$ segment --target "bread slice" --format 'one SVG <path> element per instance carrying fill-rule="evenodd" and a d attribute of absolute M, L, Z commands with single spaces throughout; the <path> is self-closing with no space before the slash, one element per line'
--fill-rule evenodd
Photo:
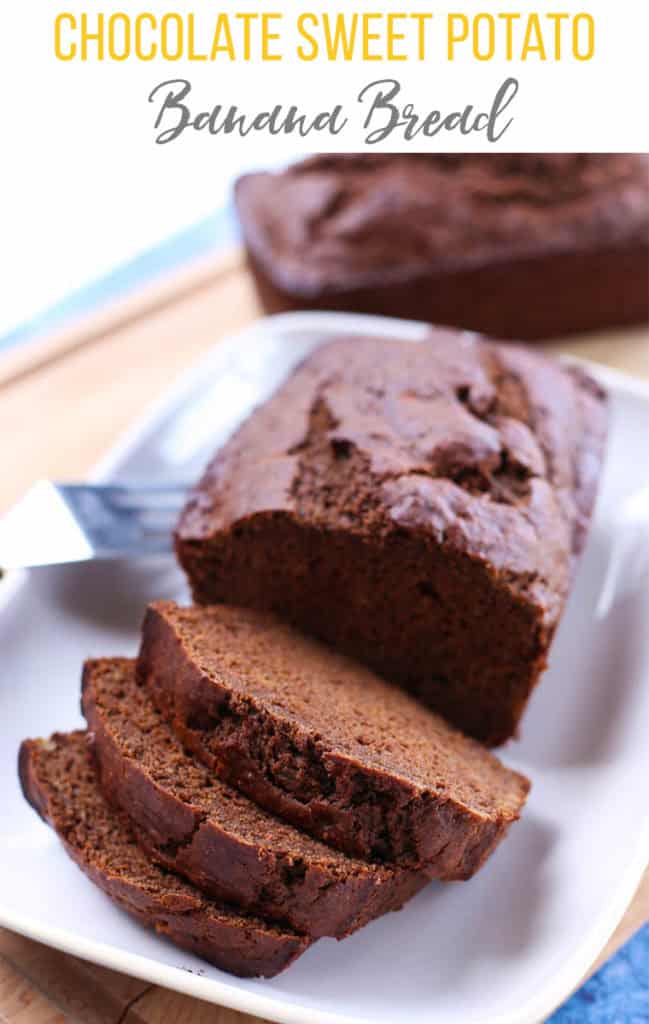
<path fill-rule="evenodd" d="M 422 873 L 375 865 L 341 854 L 264 812 L 187 753 L 135 678 L 134 662 L 124 659 L 103 659 L 85 663 L 81 704 L 93 739 L 104 794 L 129 814 L 140 842 L 154 860 L 190 879 L 204 891 L 268 918 L 279 920 L 314 938 L 324 936 L 345 937 L 380 914 L 397 909 L 429 880 Z"/>
<path fill-rule="evenodd" d="M 487 749 L 465 737 L 406 694 L 345 657 L 336 654 L 265 613 L 225 606 L 182 608 L 168 601 L 150 606 L 145 617 L 138 672 L 156 704 L 188 748 L 218 774 L 263 807 L 348 854 L 373 861 L 392 862 L 443 879 L 467 879 L 478 869 L 519 815 L 529 787 L 528 779 L 505 768 Z"/>
<path fill-rule="evenodd" d="M 307 948 L 310 940 L 286 928 L 278 927 L 256 917 L 248 916 L 204 895 L 193 886 L 150 862 L 138 845 L 127 817 L 109 806 L 100 791 L 87 734 L 79 731 L 67 734 L 55 734 L 48 740 L 27 740 L 20 746 L 19 773 L 25 797 L 38 813 L 58 834 L 70 856 L 87 876 L 118 905 L 141 922 L 186 949 L 224 970 L 242 977 L 272 977 L 284 969 Z"/>
<path fill-rule="evenodd" d="M 493 746 L 515 735 L 528 698 L 543 669 L 569 590 L 592 510 L 602 460 L 606 423 L 606 401 L 601 388 L 584 372 L 523 349 L 436 328 L 419 344 L 384 338 L 340 338 L 316 350 L 265 405 L 258 408 L 216 456 L 187 505 L 177 531 L 177 551 L 198 603 L 227 603 L 271 611 L 400 684 L 463 731 Z"/>

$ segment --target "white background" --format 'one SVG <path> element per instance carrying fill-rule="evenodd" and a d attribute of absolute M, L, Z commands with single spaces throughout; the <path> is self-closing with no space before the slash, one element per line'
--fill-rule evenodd
<path fill-rule="evenodd" d="M 512 73 L 520 79 L 520 92 L 511 108 L 516 117 L 499 148 L 518 150 L 649 150 L 646 47 L 649 36 L 649 5 L 642 0 L 565 0 L 443 4 L 413 0 L 379 4 L 363 0 L 333 5 L 306 0 L 253 0 L 249 3 L 178 0 L 116 3 L 112 0 L 24 0 L 0 5 L 0 72 L 2 88 L 0 222 L 2 226 L 0 335 L 40 309 L 181 228 L 215 211 L 222 203 L 232 176 L 245 166 L 275 163 L 301 150 L 362 149 L 361 121 L 356 114 L 357 129 L 337 138 L 239 138 L 192 133 L 167 146 L 155 146 L 149 92 L 160 80 L 187 76 L 202 109 L 219 102 L 254 111 L 275 103 L 299 103 L 312 112 L 342 101 L 354 111 L 358 89 L 375 78 L 399 77 L 405 97 L 424 113 L 435 106 L 446 112 L 468 103 L 488 104 L 501 80 Z M 287 27 L 301 10 L 432 10 L 441 28 L 446 10 L 590 11 L 597 20 L 597 56 L 590 63 L 539 61 L 475 63 L 470 57 L 447 65 L 441 31 L 436 58 L 427 63 L 301 63 L 290 59 L 274 64 L 219 62 L 215 64 L 58 62 L 53 55 L 53 18 L 58 11 L 195 10 L 207 25 L 222 10 L 284 10 Z M 483 137 L 448 135 L 419 141 L 409 148 L 455 149 L 488 147 Z M 396 137 L 392 149 L 408 148 Z"/>

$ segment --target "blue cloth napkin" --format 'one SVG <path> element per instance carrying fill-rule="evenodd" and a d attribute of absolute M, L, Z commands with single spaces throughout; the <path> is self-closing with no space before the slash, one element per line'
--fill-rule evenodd
<path fill-rule="evenodd" d="M 548 1024 L 649 1024 L 649 924 L 633 938 L 569 999 L 550 1019 Z"/>

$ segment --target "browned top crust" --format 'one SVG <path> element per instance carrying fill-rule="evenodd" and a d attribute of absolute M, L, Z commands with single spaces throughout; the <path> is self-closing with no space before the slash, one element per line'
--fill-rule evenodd
<path fill-rule="evenodd" d="M 315 156 L 280 173 L 258 173 L 245 176 L 237 183 L 236 200 L 248 247 L 274 284 L 305 299 L 323 291 L 388 284 L 419 273 L 444 272 L 506 260 L 646 241 L 649 233 L 649 157 L 635 154 L 449 154 Z"/>
<path fill-rule="evenodd" d="M 389 339 L 342 338 L 322 347 L 309 357 L 267 403 L 256 410 L 212 462 L 185 510 L 178 529 L 179 544 L 205 541 L 257 513 L 282 512 L 310 526 L 337 529 L 368 539 L 392 531 L 413 531 L 486 566 L 497 582 L 537 609 L 546 628 L 554 627 L 561 612 L 594 503 L 606 432 L 606 398 L 601 388 L 581 369 L 564 366 L 521 347 L 500 344 L 452 330 L 431 329 L 428 340 L 418 344 Z"/>

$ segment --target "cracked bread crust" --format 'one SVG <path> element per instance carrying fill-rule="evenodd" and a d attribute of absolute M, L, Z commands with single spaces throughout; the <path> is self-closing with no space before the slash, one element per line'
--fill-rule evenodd
<path fill-rule="evenodd" d="M 649 157 L 638 154 L 365 154 L 315 156 L 278 173 L 257 173 L 244 176 L 236 185 L 236 201 L 249 258 L 266 310 L 329 308 L 421 319 L 521 340 L 649 320 Z"/>
<path fill-rule="evenodd" d="M 25 798 L 58 835 L 69 855 L 86 875 L 122 909 L 175 944 L 204 959 L 223 970 L 241 977 L 273 977 L 295 960 L 310 944 L 307 938 L 215 901 L 175 875 L 150 862 L 138 845 L 127 816 L 109 806 L 101 794 L 87 734 L 79 731 L 67 734 L 55 734 L 48 740 L 27 740 L 22 743 L 19 755 L 19 776 Z"/>
<path fill-rule="evenodd" d="M 362 661 L 415 694 L 464 731 L 488 743 L 499 744 L 515 733 L 528 697 L 546 662 L 548 649 L 567 597 L 592 512 L 604 449 L 607 415 L 604 391 L 582 370 L 562 365 L 524 349 L 437 328 L 420 345 L 387 339 L 344 338 L 323 346 L 307 359 L 267 403 L 256 410 L 214 459 L 187 504 L 176 532 L 177 552 L 198 603 L 226 602 L 270 610 Z"/>
<path fill-rule="evenodd" d="M 326 935 L 342 938 L 382 914 L 399 908 L 429 880 L 423 874 L 370 864 L 340 854 L 262 811 L 185 752 L 179 740 L 153 706 L 144 689 L 135 682 L 134 662 L 124 659 L 102 659 L 85 663 L 81 705 L 92 737 L 103 793 L 129 815 L 140 843 L 154 860 L 190 879 L 205 892 L 267 918 L 283 921 L 314 939 Z"/>
<path fill-rule="evenodd" d="M 237 607 L 181 608 L 167 601 L 149 607 L 143 627 L 138 673 L 154 702 L 187 747 L 217 774 L 272 813 L 354 857 L 425 871 L 428 876 L 446 880 L 467 878 L 474 874 L 519 816 L 529 788 L 528 779 L 505 768 L 492 754 L 454 729 L 393 686 L 385 683 L 361 666 L 325 648 L 268 615 Z"/>

